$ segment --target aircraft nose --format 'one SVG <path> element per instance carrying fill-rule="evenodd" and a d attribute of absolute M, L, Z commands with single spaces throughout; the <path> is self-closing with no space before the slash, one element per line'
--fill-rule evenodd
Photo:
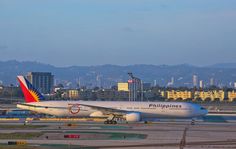
<path fill-rule="evenodd" d="M 195 106 L 194 109 L 195 109 L 194 112 L 196 117 L 201 117 L 206 115 L 207 113 L 208 115 L 208 110 L 203 107 L 199 106 Z"/>
<path fill-rule="evenodd" d="M 200 115 L 203 116 L 208 114 L 208 110 L 202 107 L 200 109 Z"/>
<path fill-rule="evenodd" d="M 208 114 L 208 110 L 206 109 L 204 110 L 203 111 L 203 115 L 207 115 Z"/>

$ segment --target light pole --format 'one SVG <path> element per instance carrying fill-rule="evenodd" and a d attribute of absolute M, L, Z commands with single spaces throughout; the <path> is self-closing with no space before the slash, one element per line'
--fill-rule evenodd
<path fill-rule="evenodd" d="M 12 105 L 13 92 L 13 84 L 10 84 L 11 95 L 10 100 L 11 98 L 11 103 Z"/>
<path fill-rule="evenodd" d="M 135 78 L 132 72 L 129 72 L 128 74 L 132 80 L 128 82 L 130 83 L 128 84 L 132 84 L 131 85 L 129 93 L 130 92 L 129 98 L 130 102 L 131 100 L 136 101 L 136 98 L 139 97 L 142 102 L 143 100 L 143 85 L 142 80 L 136 77 Z"/>

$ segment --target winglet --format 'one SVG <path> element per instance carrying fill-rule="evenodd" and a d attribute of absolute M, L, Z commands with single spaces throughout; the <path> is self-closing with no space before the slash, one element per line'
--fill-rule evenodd
<path fill-rule="evenodd" d="M 24 95 L 26 103 L 33 102 L 39 102 L 40 100 L 44 100 L 44 98 L 33 86 L 24 76 L 17 76 L 17 78 L 20 84 L 20 86 Z"/>

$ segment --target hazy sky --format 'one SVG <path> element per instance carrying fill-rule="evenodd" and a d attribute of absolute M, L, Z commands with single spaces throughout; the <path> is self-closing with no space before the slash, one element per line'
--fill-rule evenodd
<path fill-rule="evenodd" d="M 0 60 L 10 60 L 14 59 L 22 61 L 37 61 L 52 64 L 57 66 L 115 64 L 121 65 L 138 64 L 176 64 L 187 63 L 197 65 L 208 65 L 221 62 L 236 62 L 236 0 L 0 0 Z"/>

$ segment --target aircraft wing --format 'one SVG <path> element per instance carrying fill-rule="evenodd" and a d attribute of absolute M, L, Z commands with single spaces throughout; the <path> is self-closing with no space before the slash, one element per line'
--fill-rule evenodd
<path fill-rule="evenodd" d="M 79 104 L 79 105 L 91 108 L 95 110 L 100 111 L 105 115 L 113 115 L 122 116 L 128 113 L 129 112 L 133 112 L 131 111 L 127 111 L 118 109 L 103 107 L 91 105 L 83 104 Z M 18 104 L 21 105 L 32 107 L 39 108 L 54 109 L 68 109 L 68 107 L 56 107 L 46 106 L 42 106 L 34 105 L 26 104 L 22 103 L 24 104 Z"/>
<path fill-rule="evenodd" d="M 33 105 L 21 103 L 22 104 L 17 104 L 20 105 L 31 107 L 40 108 L 51 109 L 49 108 L 54 109 L 69 109 L 66 107 L 57 107 L 45 106 Z"/>
<path fill-rule="evenodd" d="M 127 114 L 127 112 L 130 112 L 128 111 L 117 109 L 111 108 L 96 106 L 92 105 L 80 104 L 80 105 L 92 108 L 92 109 L 100 111 L 104 114 L 107 115 L 112 114 L 113 115 L 117 115 L 121 116 Z"/>

